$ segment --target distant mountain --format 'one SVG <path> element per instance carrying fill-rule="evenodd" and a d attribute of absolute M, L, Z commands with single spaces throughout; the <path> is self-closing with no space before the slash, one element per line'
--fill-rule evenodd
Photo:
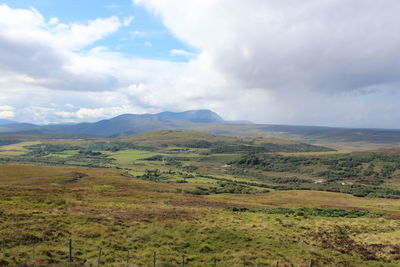
<path fill-rule="evenodd" d="M 12 123 L 0 124 L 0 133 L 9 132 L 14 132 L 31 131 L 36 130 L 41 128 L 42 127 L 37 125 L 26 123 L 10 122 Z"/>
<path fill-rule="evenodd" d="M 160 129 L 167 130 L 192 131 L 203 132 L 220 135 L 239 137 L 273 137 L 294 140 L 314 144 L 329 144 L 334 143 L 334 147 L 341 149 L 340 145 L 352 143 L 351 148 L 347 145 L 342 146 L 350 149 L 385 148 L 396 146 L 400 146 L 400 130 L 392 129 L 356 129 L 332 127 L 256 124 L 246 121 L 226 121 L 213 111 L 209 110 L 191 110 L 182 112 L 163 112 L 155 114 L 124 114 L 113 118 L 92 123 L 86 123 L 62 125 L 61 124 L 41 126 L 25 123 L 10 123 L 0 120 L 0 133 L 36 134 L 72 136 L 89 137 L 107 137 L 111 138 L 147 132 Z M 376 144 L 373 146 L 364 146 L 367 144 Z"/>
<path fill-rule="evenodd" d="M 0 119 L 0 125 L 6 125 L 16 123 L 16 122 L 9 120 L 4 119 Z"/>
<path fill-rule="evenodd" d="M 191 128 L 195 124 L 211 124 L 224 123 L 224 121 L 219 115 L 212 111 L 208 110 L 189 110 L 191 111 L 177 112 L 163 112 L 155 114 L 125 114 L 115 117 L 114 118 L 93 123 L 84 123 L 73 125 L 51 125 L 42 127 L 41 130 L 45 133 L 57 133 L 83 135 L 101 137 L 116 137 L 140 133 L 160 129 L 170 129 L 170 130 Z"/>
<path fill-rule="evenodd" d="M 180 112 L 179 113 L 173 112 L 164 112 L 156 114 L 154 115 L 157 117 L 162 121 L 186 121 L 194 123 L 223 123 L 225 122 L 219 115 L 212 111 L 208 110 L 188 110 L 190 111 Z"/>

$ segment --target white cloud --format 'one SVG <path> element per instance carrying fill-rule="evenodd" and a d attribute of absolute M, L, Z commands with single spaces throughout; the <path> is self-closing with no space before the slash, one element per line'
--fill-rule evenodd
<path fill-rule="evenodd" d="M 50 25 L 55 25 L 59 23 L 59 19 L 57 17 L 54 17 L 50 18 L 50 19 L 48 23 Z"/>
<path fill-rule="evenodd" d="M 256 0 L 250 4 L 246 1 L 232 0 L 209 1 L 153 0 L 146 1 L 137 0 L 134 2 L 142 4 L 156 12 L 176 36 L 210 54 L 219 69 L 246 88 L 258 88 L 275 89 L 299 87 L 318 90 L 353 90 L 376 84 L 383 85 L 389 82 L 398 82 L 400 64 L 396 59 L 397 49 L 400 43 L 399 31 L 397 26 L 400 20 L 395 10 L 400 9 L 400 2 L 392 0 L 385 1 L 367 0 L 337 1 L 324 1 L 314 0 L 305 2 L 292 0 L 278 2 L 274 1 Z"/>
<path fill-rule="evenodd" d="M 3 106 L 0 105 L 0 119 L 10 119 L 15 117 L 15 109 L 14 107 L 5 105 Z"/>
<path fill-rule="evenodd" d="M 145 43 L 144 41 L 144 46 L 149 47 L 153 46 L 152 45 L 152 42 L 148 41 L 146 41 Z"/>
<path fill-rule="evenodd" d="M 50 18 L 48 23 L 38 10 L 13 9 L 4 4 L 0 8 L 0 107 L 0 117 L 14 117 L 21 121 L 37 123 L 72 122 L 101 119 L 108 116 L 112 116 L 124 111 L 146 112 L 134 98 L 128 100 L 123 89 L 132 84 L 153 80 L 153 76 L 165 70 L 174 71 L 174 63 L 137 59 L 133 59 L 122 54 L 113 52 L 106 47 L 96 47 L 87 52 L 82 49 L 115 32 L 121 27 L 126 26 L 132 23 L 133 17 L 121 19 L 114 17 L 93 20 L 81 23 L 62 24 L 57 18 Z M 15 106 L 14 110 L 4 109 L 5 104 Z M 156 75 L 161 79 L 166 75 Z"/>
<path fill-rule="evenodd" d="M 13 9 L 2 3 L 0 7 L 0 60 L 0 77 L 25 77 L 23 82 L 29 85 L 39 85 L 51 89 L 87 91 L 96 90 L 112 90 L 118 86 L 118 80 L 113 73 L 102 71 L 108 67 L 96 66 L 84 69 L 80 66 L 94 62 L 94 58 L 84 53 L 77 53 L 83 48 L 115 32 L 121 27 L 131 24 L 132 18 L 128 17 L 123 20 L 113 16 L 105 19 L 96 19 L 80 24 L 76 23 L 66 24 L 60 23 L 57 18 L 51 18 L 48 24 L 38 10 Z"/>
<path fill-rule="evenodd" d="M 185 50 L 179 49 L 173 49 L 169 51 L 170 55 L 172 56 L 176 56 L 191 57 L 195 55 L 194 53 L 189 52 Z"/>
<path fill-rule="evenodd" d="M 51 38 L 56 48 L 64 48 L 74 50 L 78 50 L 99 40 L 110 34 L 115 32 L 122 26 L 129 26 L 133 19 L 132 17 L 125 18 L 122 22 L 118 17 L 113 16 L 108 18 L 102 19 L 99 18 L 94 20 L 89 21 L 83 24 L 74 23 L 70 24 L 65 24 L 59 23 L 52 27 L 50 30 L 52 34 Z"/>
<path fill-rule="evenodd" d="M 130 108 L 128 107 L 109 107 L 107 108 L 80 108 L 77 110 L 73 112 L 61 111 L 56 111 L 55 114 L 56 115 L 63 118 L 73 120 L 81 120 L 83 119 L 88 121 L 99 120 L 103 118 L 108 118 L 116 116 L 126 112 L 130 110 Z"/>
<path fill-rule="evenodd" d="M 30 121 L 26 121 L 26 120 L 23 122 L 33 122 L 47 124 L 47 123 L 51 123 L 51 119 L 48 118 L 54 113 L 54 108 L 41 106 L 29 106 L 24 108 L 19 112 L 21 112 L 23 116 L 29 117 Z"/>

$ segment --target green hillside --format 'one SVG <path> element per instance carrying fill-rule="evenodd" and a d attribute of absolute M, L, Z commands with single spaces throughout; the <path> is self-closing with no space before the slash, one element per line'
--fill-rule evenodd
<path fill-rule="evenodd" d="M 157 266 L 179 266 L 184 261 L 185 266 L 276 266 L 309 265 L 311 260 L 315 266 L 399 266 L 400 168 L 400 149 L 357 152 L 338 152 L 329 148 L 275 138 L 239 138 L 199 132 L 157 130 L 149 132 L 116 138 L 68 139 L 30 139 L 22 142 L 9 134 L 0 149 L 0 266 L 152 266 L 156 252 Z M 71 242 L 71 259 L 69 252 L 69 242 Z"/>
<path fill-rule="evenodd" d="M 177 146 L 195 148 L 207 148 L 215 151 L 226 152 L 250 151 L 257 152 L 311 152 L 334 151 L 333 149 L 301 143 L 293 141 L 275 138 L 264 138 L 260 137 L 250 138 L 240 138 L 210 134 L 206 133 L 185 131 L 159 130 L 156 130 L 150 132 L 127 136 L 118 138 L 112 141 L 133 143 L 148 146 Z"/>

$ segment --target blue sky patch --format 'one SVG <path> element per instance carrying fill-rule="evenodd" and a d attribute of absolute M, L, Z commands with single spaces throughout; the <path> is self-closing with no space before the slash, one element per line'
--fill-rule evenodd
<path fill-rule="evenodd" d="M 122 27 L 116 32 L 93 44 L 85 49 L 89 50 L 97 46 L 102 46 L 106 47 L 112 51 L 120 52 L 129 56 L 140 58 L 153 59 L 159 59 L 173 61 L 189 61 L 189 56 L 182 54 L 171 54 L 170 50 L 183 50 L 193 54 L 197 52 L 195 49 L 175 38 L 167 28 L 162 24 L 161 20 L 140 6 L 135 5 L 129 0 L 110 1 L 98 0 L 88 0 L 84 1 L 80 0 L 17 0 L 1 1 L 12 8 L 35 8 L 48 20 L 53 17 L 57 17 L 61 23 L 71 23 L 75 22 L 80 23 L 98 18 L 104 18 L 112 16 L 117 16 L 121 19 L 129 17 L 133 17 L 133 21 L 130 26 Z"/>

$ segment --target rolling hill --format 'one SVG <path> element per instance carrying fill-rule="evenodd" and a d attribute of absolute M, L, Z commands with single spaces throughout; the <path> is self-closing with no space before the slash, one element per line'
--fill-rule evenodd
<path fill-rule="evenodd" d="M 28 134 L 65 135 L 85 137 L 101 137 L 112 138 L 147 132 L 160 129 L 171 130 L 204 132 L 217 135 L 221 135 L 239 137 L 268 137 L 288 139 L 313 144 L 320 144 L 341 149 L 363 150 L 367 149 L 386 148 L 400 146 L 400 129 L 357 129 L 334 127 L 308 126 L 277 125 L 267 124 L 255 124 L 245 121 L 242 122 L 238 121 L 234 122 L 226 121 L 213 111 L 209 110 L 191 110 L 182 112 L 163 112 L 155 114 L 124 114 L 113 118 L 91 123 L 85 123 L 62 125 L 63 124 L 41 126 L 27 123 L 17 123 L 0 121 L 0 133 L 9 133 Z"/>

